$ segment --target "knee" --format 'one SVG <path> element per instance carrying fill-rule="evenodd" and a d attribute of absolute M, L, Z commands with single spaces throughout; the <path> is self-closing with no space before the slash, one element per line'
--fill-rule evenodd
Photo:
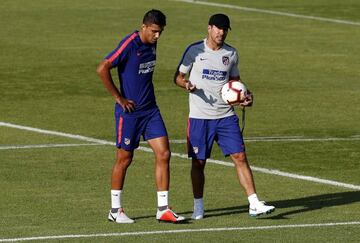
<path fill-rule="evenodd" d="M 245 152 L 240 152 L 242 153 L 236 153 L 231 155 L 232 160 L 233 160 L 236 165 L 243 165 L 248 163 L 247 158 Z"/>
<path fill-rule="evenodd" d="M 117 157 L 116 161 L 116 165 L 119 166 L 126 168 L 130 165 L 132 161 L 132 157 Z"/>
<path fill-rule="evenodd" d="M 192 168 L 195 169 L 200 170 L 198 169 L 203 170 L 204 170 L 206 162 L 205 160 L 197 160 L 193 159 L 192 162 Z"/>
<path fill-rule="evenodd" d="M 170 150 L 164 150 L 156 154 L 157 159 L 161 161 L 169 161 L 171 156 L 171 154 Z"/>

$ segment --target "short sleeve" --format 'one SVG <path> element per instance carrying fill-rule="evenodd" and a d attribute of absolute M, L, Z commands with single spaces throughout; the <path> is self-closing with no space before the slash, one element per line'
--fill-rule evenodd
<path fill-rule="evenodd" d="M 187 74 L 190 71 L 195 60 L 194 55 L 191 55 L 191 49 L 187 49 L 184 54 L 179 65 L 179 66 L 178 70 L 183 73 Z"/>
<path fill-rule="evenodd" d="M 105 59 L 109 60 L 112 64 L 114 66 L 112 67 L 117 66 L 123 61 L 126 56 L 129 49 L 130 44 L 138 35 L 137 31 L 122 40 L 116 48 L 105 57 Z"/>
<path fill-rule="evenodd" d="M 113 67 L 118 66 L 125 57 L 126 56 L 126 52 L 125 50 L 121 50 L 120 52 L 121 46 L 121 42 L 119 45 L 106 56 L 105 59 L 109 60 L 112 64 Z"/>

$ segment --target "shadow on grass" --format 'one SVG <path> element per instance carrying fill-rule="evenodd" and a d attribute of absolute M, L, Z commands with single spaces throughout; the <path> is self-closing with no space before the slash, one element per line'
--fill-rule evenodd
<path fill-rule="evenodd" d="M 353 203 L 360 202 L 360 191 L 348 191 L 350 192 L 345 192 L 329 194 L 325 194 L 301 198 L 292 199 L 266 202 L 269 205 L 274 205 L 277 209 L 281 209 L 282 213 L 277 214 L 276 210 L 270 215 L 265 215 L 260 217 L 260 219 L 287 219 L 287 216 L 321 209 L 329 207 L 345 205 Z M 248 213 L 248 204 L 243 206 L 238 206 L 222 208 L 210 209 L 205 209 L 205 218 L 236 214 L 244 213 Z M 181 215 L 191 215 L 193 211 L 184 211 L 178 213 Z M 139 219 L 155 217 L 155 215 L 147 216 L 141 216 L 133 219 Z M 191 223 L 189 220 L 183 223 Z M 291 210 L 294 206 L 297 209 Z"/>
<path fill-rule="evenodd" d="M 191 224 L 190 218 L 186 218 L 185 220 L 175 223 L 169 222 L 160 221 L 156 220 L 159 224 Z M 155 214 L 153 215 L 147 215 L 135 217 L 132 217 L 132 219 L 137 220 L 142 219 L 153 218 L 155 221 Z M 184 213 L 178 213 L 181 215 Z"/>
<path fill-rule="evenodd" d="M 293 207 L 297 207 L 298 209 L 288 211 L 277 214 L 276 213 L 269 217 L 265 217 L 268 219 L 287 219 L 287 216 L 320 209 L 329 207 L 345 205 L 353 203 L 360 202 L 360 191 L 350 191 L 346 192 L 328 194 L 325 194 L 307 197 L 294 199 L 284 200 L 278 201 L 274 201 L 269 204 L 274 205 L 277 209 L 290 209 Z"/>
<path fill-rule="evenodd" d="M 287 216 L 293 215 L 305 212 L 307 212 L 329 207 L 345 205 L 353 203 L 360 202 L 360 191 L 348 191 L 350 192 L 345 192 L 319 195 L 307 197 L 292 199 L 276 201 L 267 202 L 268 205 L 274 205 L 277 209 L 281 209 L 282 213 L 277 214 L 276 211 L 270 215 L 265 216 L 265 215 L 260 218 L 265 219 L 287 219 Z M 227 215 L 244 213 L 248 213 L 248 205 L 245 206 L 231 207 L 206 210 L 205 214 L 206 218 Z M 184 214 L 193 212 L 181 212 Z M 297 208 L 293 210 L 290 208 Z"/>

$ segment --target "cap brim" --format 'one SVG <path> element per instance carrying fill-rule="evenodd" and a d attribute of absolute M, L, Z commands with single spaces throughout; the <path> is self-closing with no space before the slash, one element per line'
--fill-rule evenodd
<path fill-rule="evenodd" d="M 231 31 L 231 27 L 229 26 L 223 26 L 215 25 L 217 28 L 222 29 L 226 29 L 226 30 L 230 29 Z"/>

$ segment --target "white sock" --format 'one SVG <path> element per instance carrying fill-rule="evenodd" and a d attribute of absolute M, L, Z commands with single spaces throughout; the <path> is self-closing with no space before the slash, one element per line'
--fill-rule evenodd
<path fill-rule="evenodd" d="M 111 207 L 114 208 L 121 208 L 121 196 L 122 190 L 111 190 Z"/>
<path fill-rule="evenodd" d="M 256 193 L 253 194 L 249 196 L 248 195 L 248 200 L 250 205 L 255 205 L 260 202 L 259 201 L 259 200 Z"/>
<path fill-rule="evenodd" d="M 203 198 L 197 198 L 199 199 L 195 198 L 194 199 L 194 209 L 198 208 L 199 209 L 203 209 L 204 207 L 203 202 Z"/>
<path fill-rule="evenodd" d="M 158 208 L 160 208 L 168 206 L 168 191 L 159 191 L 158 190 L 157 195 Z"/>

